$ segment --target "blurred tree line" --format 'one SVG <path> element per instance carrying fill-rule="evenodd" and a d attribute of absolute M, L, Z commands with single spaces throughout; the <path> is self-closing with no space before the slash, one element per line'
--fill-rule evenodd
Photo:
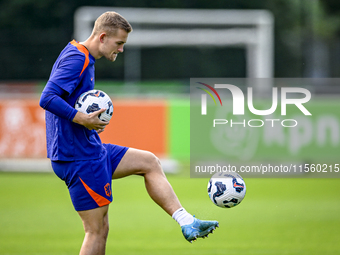
<path fill-rule="evenodd" d="M 154 0 L 80 0 L 0 0 L 0 80 L 47 80 L 54 61 L 60 52 L 69 41 L 73 39 L 73 16 L 76 9 L 81 6 L 99 6 L 169 8 L 226 9 L 267 9 L 273 13 L 275 20 L 275 77 L 335 77 L 340 76 L 340 2 L 336 0 L 219 0 L 212 1 L 198 0 L 166 0 L 162 1 Z M 142 79 L 187 79 L 191 77 L 245 77 L 245 53 L 243 49 L 233 48 L 184 48 L 175 48 L 142 49 Z M 97 71 L 97 79 L 108 79 L 122 80 L 124 76 L 123 69 L 124 60 L 121 55 L 114 64 L 99 60 L 96 67 Z"/>

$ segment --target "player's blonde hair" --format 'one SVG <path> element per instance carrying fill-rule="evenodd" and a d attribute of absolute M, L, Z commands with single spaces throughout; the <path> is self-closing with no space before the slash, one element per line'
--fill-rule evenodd
<path fill-rule="evenodd" d="M 111 11 L 108 11 L 99 16 L 95 22 L 93 30 L 93 34 L 97 34 L 102 32 L 106 32 L 110 35 L 114 35 L 116 33 L 117 29 L 122 29 L 129 33 L 132 31 L 132 27 L 126 19 L 119 14 L 115 12 Z"/>

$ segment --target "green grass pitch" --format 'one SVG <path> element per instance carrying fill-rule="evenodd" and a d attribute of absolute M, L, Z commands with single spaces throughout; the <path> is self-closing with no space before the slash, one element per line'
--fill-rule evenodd
<path fill-rule="evenodd" d="M 206 190 L 208 179 L 191 179 L 186 176 L 170 176 L 169 180 L 187 211 L 202 219 L 212 219 L 220 221 L 220 227 L 207 239 L 200 239 L 191 244 L 184 239 L 177 223 L 160 209 L 148 196 L 141 177 L 130 177 L 112 182 L 115 200 L 110 206 L 109 216 L 110 220 L 110 232 L 107 244 L 107 254 L 122 254 L 126 255 L 139 254 L 171 255 L 176 254 L 208 255 L 221 254 L 300 254 L 340 254 L 340 179 L 266 179 L 246 178 L 247 194 L 242 203 L 235 208 L 227 209 L 218 208 L 209 200 Z M 78 254 L 83 238 L 82 224 L 77 214 L 73 209 L 66 186 L 53 174 L 0 173 L 0 255 L 8 255 L 49 255 Z"/>

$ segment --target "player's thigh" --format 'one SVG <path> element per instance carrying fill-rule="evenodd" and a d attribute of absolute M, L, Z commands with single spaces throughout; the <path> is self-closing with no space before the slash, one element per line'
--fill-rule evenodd
<path fill-rule="evenodd" d="M 124 177 L 131 175 L 142 175 L 150 171 L 156 171 L 160 169 L 160 162 L 158 158 L 152 153 L 147 151 L 135 149 L 133 148 L 129 148 L 121 160 L 113 174 L 112 179 L 116 179 Z"/>
<path fill-rule="evenodd" d="M 107 205 L 105 206 L 99 207 L 94 209 L 81 211 L 78 211 L 79 216 L 80 216 L 83 223 L 85 232 L 88 232 L 99 233 L 103 231 L 106 232 L 108 229 L 108 210 L 109 206 Z"/>

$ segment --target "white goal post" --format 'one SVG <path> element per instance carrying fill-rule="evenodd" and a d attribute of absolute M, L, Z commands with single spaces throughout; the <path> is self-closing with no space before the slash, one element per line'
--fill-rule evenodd
<path fill-rule="evenodd" d="M 234 46 L 246 48 L 246 73 L 248 78 L 273 78 L 273 30 L 274 20 L 272 14 L 266 10 L 244 10 L 170 9 L 142 8 L 100 7 L 90 7 L 84 6 L 76 10 L 74 17 L 74 38 L 79 41 L 84 41 L 91 34 L 94 22 L 98 16 L 107 11 L 116 11 L 126 18 L 131 24 L 134 30 L 129 37 L 128 42 L 125 47 L 131 49 L 124 52 L 125 61 L 125 79 L 128 80 L 130 76 L 136 80 L 140 79 L 140 48 L 145 47 L 184 46 L 190 47 L 196 46 L 232 47 Z"/>

